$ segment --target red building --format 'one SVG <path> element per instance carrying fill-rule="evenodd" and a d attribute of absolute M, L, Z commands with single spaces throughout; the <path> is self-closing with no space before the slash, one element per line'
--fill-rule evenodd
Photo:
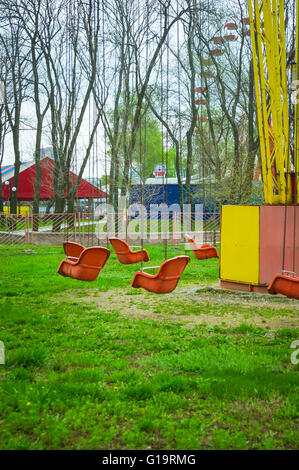
<path fill-rule="evenodd" d="M 19 177 L 18 193 L 17 194 L 18 201 L 33 201 L 34 197 L 34 190 L 36 178 L 36 165 L 34 161 L 21 163 Z M 42 176 L 41 181 L 40 200 L 43 201 L 50 199 L 54 197 L 54 175 L 55 163 L 50 157 L 44 157 L 41 161 Z M 104 198 L 108 197 L 106 193 L 84 179 L 82 178 L 80 182 L 76 196 L 77 199 Z M 1 177 L 3 200 L 5 201 L 10 198 L 10 192 L 14 186 L 14 165 L 8 165 L 1 168 Z M 76 184 L 77 179 L 77 175 L 70 171 L 70 179 L 73 186 Z M 9 184 L 5 184 L 8 180 Z"/>

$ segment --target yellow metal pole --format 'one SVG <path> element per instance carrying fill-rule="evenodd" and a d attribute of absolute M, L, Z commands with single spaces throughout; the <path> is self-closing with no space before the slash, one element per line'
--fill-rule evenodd
<path fill-rule="evenodd" d="M 291 200 L 289 140 L 289 127 L 287 85 L 285 40 L 284 5 L 284 0 L 248 0 L 251 31 L 252 51 L 255 81 L 259 132 L 265 199 L 266 204 L 280 204 L 286 202 L 286 192 L 288 203 Z"/>
<path fill-rule="evenodd" d="M 252 0 L 248 1 L 249 6 L 250 26 L 252 46 L 252 52 L 254 73 L 256 94 L 258 124 L 259 130 L 262 171 L 264 187 L 264 192 L 265 202 L 272 205 L 272 180 L 271 169 L 267 167 L 269 166 L 268 156 L 270 153 L 268 133 L 265 131 L 268 125 L 264 115 L 263 110 L 267 108 L 266 101 L 265 84 L 263 79 L 264 75 L 263 66 L 263 58 L 260 46 L 262 40 L 262 36 L 260 15 L 255 16 L 255 10 L 259 8 L 258 0 L 253 0 L 254 5 L 252 5 Z"/>

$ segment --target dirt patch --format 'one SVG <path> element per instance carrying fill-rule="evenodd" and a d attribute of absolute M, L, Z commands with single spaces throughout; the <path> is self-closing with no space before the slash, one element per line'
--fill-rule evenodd
<path fill-rule="evenodd" d="M 299 302 L 279 296 L 272 297 L 268 295 L 255 294 L 223 290 L 216 287 L 199 288 L 194 286 L 174 291 L 166 295 L 154 295 L 141 290 L 135 291 L 123 289 L 117 289 L 106 292 L 100 292 L 96 290 L 86 290 L 86 296 L 80 293 L 80 297 L 73 291 L 64 294 L 64 300 L 80 302 L 92 302 L 99 310 L 107 312 L 116 312 L 122 316 L 129 318 L 142 319 L 149 319 L 161 322 L 179 323 L 184 328 L 193 328 L 202 324 L 209 326 L 219 326 L 223 328 L 235 327 L 245 323 L 249 325 L 275 330 L 282 328 L 294 328 L 298 327 Z"/>

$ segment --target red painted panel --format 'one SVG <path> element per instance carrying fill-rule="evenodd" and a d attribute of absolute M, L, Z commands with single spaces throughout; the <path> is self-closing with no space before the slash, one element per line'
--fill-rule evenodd
<path fill-rule="evenodd" d="M 260 206 L 260 284 L 269 284 L 274 276 L 282 271 L 283 255 L 284 224 L 285 212 L 285 206 Z M 286 231 L 285 269 L 293 272 L 293 255 L 294 251 L 293 247 L 294 225 L 294 206 L 287 206 Z M 296 237 L 295 250 L 296 254 L 295 259 L 295 272 L 299 277 L 299 207 L 296 207 Z"/>

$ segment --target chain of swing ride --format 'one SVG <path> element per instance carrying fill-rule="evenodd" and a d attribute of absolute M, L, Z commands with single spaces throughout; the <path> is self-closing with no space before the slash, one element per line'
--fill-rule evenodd
<path fill-rule="evenodd" d="M 162 171 L 162 192 L 163 208 L 168 200 L 168 185 L 167 181 L 168 175 L 168 159 L 169 137 L 168 129 L 169 115 L 169 45 L 167 36 L 166 45 L 166 92 L 164 88 L 163 71 L 163 48 L 161 49 L 160 60 L 160 71 L 161 117 L 165 115 L 165 119 L 167 126 L 164 135 L 164 127 L 161 128 L 162 142 L 162 149 L 161 153 L 162 167 L 166 172 Z M 178 97 L 178 109 L 179 137 L 180 172 L 182 165 L 182 133 L 181 110 L 181 104 L 180 49 L 180 31 L 179 22 L 177 22 L 177 75 Z M 143 159 L 142 161 L 141 140 L 141 127 L 140 130 L 140 154 L 141 194 L 141 204 L 144 205 L 144 180 L 146 172 L 146 162 L 147 122 L 147 112 L 145 112 L 144 123 L 144 140 Z M 205 177 L 205 161 L 202 149 L 202 167 L 203 189 L 203 193 L 204 211 L 206 204 Z M 164 260 L 167 260 L 167 235 L 164 238 Z M 160 35 L 162 35 L 162 8 L 160 5 Z M 202 126 L 203 116 L 201 107 L 200 116 L 200 129 L 202 133 Z M 146 67 L 148 63 L 148 42 L 147 40 L 146 55 Z M 194 0 L 193 5 L 194 9 L 197 10 L 197 0 Z M 200 29 L 202 21 L 202 9 L 200 9 Z M 141 233 L 141 247 L 143 250 L 143 233 Z M 203 72 L 201 75 L 201 87 L 203 87 Z M 179 10 L 179 2 L 177 2 L 177 14 Z M 143 261 L 141 261 L 141 270 L 143 270 Z M 147 16 L 148 14 L 148 2 L 146 2 L 147 8 Z M 169 20 L 169 16 L 167 19 L 167 27 Z M 164 97 L 165 99 L 165 110 L 164 107 Z M 208 2 L 208 12 L 209 10 L 209 0 Z M 201 140 L 201 146 L 203 145 Z M 211 192 L 211 184 L 210 189 Z M 162 230 L 162 222 L 161 227 Z"/>
<path fill-rule="evenodd" d="M 89 203 L 88 210 L 89 214 L 87 222 L 88 226 L 87 235 L 88 233 L 88 245 L 90 236 L 93 238 L 92 224 L 90 225 L 91 221 L 89 219 L 94 217 L 95 210 L 94 203 L 95 199 L 102 206 L 103 197 L 102 182 L 99 176 L 100 163 L 98 125 L 97 127 L 94 136 L 91 152 L 88 161 L 88 199 Z M 105 0 L 102 0 L 102 16 L 101 20 L 102 34 L 102 61 L 103 91 L 103 113 L 105 114 L 106 73 L 105 50 L 106 45 L 105 42 Z M 94 95 L 91 93 L 88 104 L 88 131 L 89 139 L 96 122 L 98 110 Z M 106 210 L 107 210 L 108 200 L 107 185 L 108 185 L 107 176 L 108 172 L 107 163 L 107 136 L 104 130 L 104 161 L 105 195 L 105 200 Z M 97 13 L 96 12 L 97 2 L 92 2 L 93 14 L 93 22 L 94 34 L 98 25 Z M 75 173 L 78 174 L 77 148 L 77 144 L 76 142 L 75 153 Z M 94 88 L 95 92 L 99 92 L 97 84 L 97 74 L 95 78 Z M 107 228 L 106 244 L 108 248 L 109 243 L 108 234 L 108 230 Z M 85 208 L 85 198 L 84 200 L 84 210 Z M 75 112 L 75 121 L 76 119 L 76 110 Z M 83 234 L 85 229 L 83 225 Z M 89 67 L 93 67 L 91 63 Z"/>
<path fill-rule="evenodd" d="M 203 133 L 203 123 L 206 119 L 207 116 L 202 114 L 202 107 L 201 105 L 200 120 L 200 148 L 202 167 L 202 173 L 203 203 L 203 224 L 206 223 L 204 215 L 208 206 L 208 212 L 210 213 L 211 209 L 212 195 L 212 184 L 211 171 L 207 171 L 205 151 L 204 152 Z M 210 23 L 209 19 L 210 11 L 210 0 L 208 0 L 206 4 L 207 8 L 207 36 L 210 40 Z M 202 14 L 203 16 L 202 8 L 200 8 L 200 20 L 199 24 L 200 38 L 200 53 L 203 50 L 202 45 L 202 20 L 203 22 Z M 201 66 L 201 88 L 206 89 L 205 71 L 203 66 Z M 211 134 L 210 123 L 208 126 L 208 152 L 212 151 L 210 148 L 211 140 Z M 207 197 L 206 178 L 208 175 L 209 172 L 209 190 L 208 192 L 209 196 L 207 202 Z M 204 243 L 207 243 L 207 231 L 203 226 L 204 230 Z M 207 60 L 210 60 L 209 56 Z M 201 60 L 201 65 L 203 65 L 202 62 Z M 208 69 L 208 74 L 210 73 Z"/>
<path fill-rule="evenodd" d="M 293 246 L 292 267 L 292 271 L 286 270 L 287 228 L 288 200 L 287 202 L 288 186 L 288 176 L 286 179 L 286 193 L 284 209 L 284 217 L 283 240 L 282 269 L 282 274 L 291 275 L 296 276 L 296 243 L 297 209 L 297 196 L 298 190 L 297 186 L 298 177 L 297 158 L 296 151 L 298 144 L 298 121 L 298 105 L 295 105 L 294 118 L 294 153 L 293 151 L 294 159 L 294 176 L 295 180 L 294 184 L 293 205 Z M 292 43 L 295 53 L 299 54 L 298 42 L 299 31 L 295 29 L 299 27 L 299 12 L 296 8 L 296 3 L 294 0 L 293 7 L 293 23 L 292 27 L 293 31 L 293 36 Z M 298 71 L 299 57 L 295 57 L 296 71 L 296 79 L 298 79 Z M 290 162 L 287 162 L 286 168 L 290 168 Z M 290 152 L 287 159 L 291 158 Z"/>
<path fill-rule="evenodd" d="M 66 45 L 65 62 L 66 84 L 66 96 L 65 101 L 66 117 L 67 119 L 67 113 L 71 112 L 70 105 L 71 97 L 70 92 L 76 93 L 76 89 L 72 89 L 72 85 L 74 69 L 73 68 L 74 55 L 71 36 L 71 31 L 74 26 L 72 21 L 76 12 L 76 5 L 70 0 L 66 5 Z M 99 194 L 98 187 L 99 161 L 98 158 L 98 130 L 96 130 L 92 147 L 91 154 L 88 159 L 88 198 L 89 204 L 88 210 L 90 218 L 92 213 L 91 206 L 94 211 L 94 206 L 89 203 Z M 88 128 L 89 138 L 91 135 L 91 123 L 95 124 L 97 112 L 95 100 L 90 98 L 88 104 Z M 71 170 L 76 176 L 80 170 L 78 163 L 78 148 L 76 139 L 74 153 L 71 162 Z M 73 128 L 77 123 L 77 108 L 75 107 L 71 114 L 70 133 L 68 137 L 69 141 L 66 150 L 69 151 L 69 143 L 73 136 Z M 78 217 L 81 217 L 78 195 L 78 190 L 74 197 L 77 201 Z M 93 2 L 92 7 L 94 9 L 93 22 L 94 32 L 96 27 L 95 2 Z M 89 245 L 90 231 L 89 219 L 87 220 L 88 226 L 87 236 Z M 69 234 L 67 229 L 66 237 L 68 241 Z M 78 228 L 80 232 L 80 221 L 78 221 Z M 81 238 L 81 234 L 79 231 L 79 241 Z M 68 225 L 69 227 L 69 217 L 67 217 Z M 84 210 L 85 208 L 85 198 L 84 200 Z M 70 183 L 76 184 L 76 181 Z M 84 226 L 83 233 L 84 235 Z M 106 157 L 106 149 L 105 154 Z"/>
<path fill-rule="evenodd" d="M 166 92 L 164 88 L 163 71 L 163 48 L 161 48 L 160 59 L 160 73 L 161 113 L 162 117 L 165 113 L 165 118 L 167 125 L 169 120 L 169 57 L 168 36 L 166 42 Z M 90 183 L 89 190 L 88 199 L 94 199 L 94 182 L 98 189 L 99 178 L 98 129 L 95 134 L 95 142 L 92 147 L 91 157 L 88 160 L 88 179 Z M 71 45 L 71 38 L 70 31 L 74 5 L 71 0 L 66 5 L 66 14 L 68 33 L 66 44 L 66 69 L 67 83 L 70 90 L 71 85 L 71 80 L 73 53 Z M 169 136 L 168 129 L 164 130 L 162 125 L 162 149 L 161 153 L 162 167 L 166 169 L 166 173 L 162 177 L 162 195 L 163 205 L 167 204 L 168 196 L 168 158 Z M 144 205 L 144 181 L 146 174 L 147 130 L 147 111 L 144 112 L 144 137 L 143 152 L 141 138 L 142 130 L 140 125 L 140 178 L 142 183 L 141 188 L 141 204 Z M 182 133 L 181 110 L 180 51 L 180 33 L 179 22 L 177 22 L 177 71 L 179 120 L 179 153 L 182 167 Z M 106 72 L 105 49 L 105 17 L 104 0 L 102 0 L 102 69 L 104 90 L 106 90 Z M 89 135 L 91 135 L 91 122 L 95 122 L 97 110 L 95 100 L 90 99 L 88 106 L 88 125 Z M 107 144 L 107 136 L 105 131 L 104 136 L 104 160 L 105 186 L 106 192 L 105 199 L 107 209 L 108 198 L 107 189 L 108 185 Z M 147 29 L 146 38 L 146 70 L 148 65 L 148 49 L 149 9 L 148 0 L 146 2 L 146 25 Z M 206 203 L 205 184 L 205 162 L 202 153 L 202 160 L 203 193 L 204 207 Z M 78 159 L 77 142 L 72 163 L 74 173 L 78 175 Z M 164 260 L 167 260 L 167 235 L 164 238 Z M 160 34 L 162 34 L 162 7 L 160 4 Z M 72 129 L 73 121 L 77 119 L 77 112 L 75 109 L 75 115 L 72 119 Z M 141 244 L 143 249 L 143 242 L 144 234 L 141 232 Z M 107 229 L 107 235 L 106 244 L 109 245 L 109 235 Z M 132 164 L 130 170 L 130 183 L 132 179 Z M 200 26 L 202 21 L 202 12 L 200 8 Z M 140 16 L 140 7 L 139 2 L 137 9 Z M 203 85 L 203 73 L 200 84 Z M 179 8 L 179 2 L 177 2 L 177 13 Z M 66 100 L 66 107 L 68 110 L 68 100 Z M 202 132 L 202 121 L 200 121 L 200 127 Z M 197 6 L 197 1 L 195 0 L 193 5 Z M 163 103 L 165 97 L 165 111 Z"/>
<path fill-rule="evenodd" d="M 162 117 L 165 113 L 165 118 L 167 125 L 169 120 L 169 54 L 168 39 L 167 37 L 166 52 L 166 92 L 164 88 L 163 71 L 163 48 L 161 49 L 160 58 L 160 73 L 161 113 Z M 140 169 L 141 191 L 140 197 L 142 206 L 144 203 L 144 181 L 146 174 L 147 133 L 147 112 L 145 109 L 144 116 L 144 125 L 143 148 L 142 147 L 142 126 L 140 125 L 139 151 Z M 168 157 L 169 135 L 167 127 L 165 133 L 162 125 L 161 135 L 162 133 L 162 148 L 161 155 L 163 168 L 166 168 L 166 173 L 162 177 L 162 195 L 163 205 L 167 204 L 168 196 L 168 185 L 167 181 L 168 173 Z M 179 147 L 180 159 L 182 159 L 182 134 L 181 111 L 181 94 L 180 71 L 180 35 L 179 22 L 177 22 L 177 56 L 178 54 L 177 67 L 178 97 L 179 117 Z M 96 176 L 96 181 L 98 181 L 98 136 L 96 132 L 95 143 L 92 152 L 92 157 L 89 161 L 89 180 L 92 174 Z M 104 89 L 106 89 L 106 73 L 105 50 L 105 23 L 104 0 L 102 0 L 102 24 L 103 38 L 102 42 L 103 48 L 102 61 L 103 79 Z M 146 51 L 146 70 L 148 63 L 148 51 L 149 5 L 146 0 L 146 24 L 147 28 Z M 105 185 L 107 190 L 107 138 L 105 131 L 104 140 L 105 180 Z M 167 260 L 167 235 L 164 239 L 164 260 Z M 162 6 L 160 6 L 160 34 L 162 34 Z M 89 132 L 91 131 L 90 127 L 91 119 L 91 105 L 89 102 Z M 142 223 L 141 236 L 141 246 L 143 249 L 143 240 L 144 236 Z M 205 170 L 204 159 L 202 162 L 203 182 L 205 175 Z M 132 164 L 130 170 L 130 183 L 132 179 Z M 140 16 L 140 5 L 138 1 L 137 9 Z M 107 233 L 107 247 L 109 243 L 108 240 L 108 230 Z M 204 190 L 204 206 L 205 204 L 205 188 Z M 106 207 L 107 205 L 107 191 L 106 192 Z M 164 107 L 164 97 L 165 99 L 165 110 Z M 194 5 L 198 4 L 195 0 Z M 143 268 L 143 262 L 140 267 Z M 178 2 L 176 7 L 179 8 Z M 93 114 L 95 117 L 95 109 Z M 200 126 L 202 129 L 202 121 Z M 168 16 L 167 21 L 170 21 Z M 202 13 L 200 10 L 200 17 Z"/>
<path fill-rule="evenodd" d="M 182 169 L 183 165 L 182 158 L 182 127 L 181 104 L 181 71 L 180 40 L 180 23 L 181 22 L 177 21 L 176 37 L 177 47 L 177 79 L 178 101 L 178 133 L 179 131 L 178 140 L 178 150 L 179 154 L 178 159 L 179 157 L 178 164 L 178 173 L 177 177 L 180 181 L 181 184 L 182 182 L 183 173 Z M 179 221 L 180 233 L 181 231 L 183 214 L 182 213 Z M 179 2 L 177 2 L 177 17 L 179 13 Z M 182 206 L 181 209 L 182 211 Z"/>
<path fill-rule="evenodd" d="M 146 174 L 146 161 L 147 139 L 147 104 L 144 114 L 144 132 L 143 153 L 142 150 L 142 119 L 140 119 L 139 136 L 139 161 L 140 168 L 139 170 L 141 187 L 140 185 L 140 200 L 142 209 L 143 212 L 144 203 L 144 186 Z M 145 214 L 142 212 L 141 217 L 141 223 L 140 227 L 141 237 L 141 248 L 143 251 L 144 245 L 144 222 L 146 225 L 146 232 L 147 230 L 147 209 Z M 146 2 L 146 67 L 146 71 L 148 64 L 148 37 L 149 19 L 148 4 L 148 0 Z M 138 1 L 137 11 L 138 17 L 138 26 L 140 19 L 140 2 Z M 143 256 L 141 259 L 141 270 L 145 269 L 144 268 L 143 264 Z M 139 53 L 139 65 L 140 63 L 140 51 Z M 145 223 L 142 219 L 145 216 Z M 138 83 L 136 81 L 136 87 L 138 87 Z M 138 67 L 136 63 L 136 72 Z M 138 71 L 135 76 L 138 77 Z"/>
<path fill-rule="evenodd" d="M 168 202 L 168 186 L 167 182 L 168 174 L 168 155 L 169 137 L 168 128 L 166 126 L 165 137 L 165 146 L 164 148 L 163 129 L 162 125 L 162 176 L 163 198 L 163 209 Z M 165 113 L 166 123 L 168 127 L 169 116 L 169 45 L 168 43 L 169 35 L 167 35 L 166 42 L 166 91 L 165 95 L 166 111 Z M 163 95 L 164 91 L 163 82 L 163 47 L 161 50 L 161 116 L 163 116 L 163 101 L 164 97 Z M 169 220 L 167 217 L 166 223 L 168 224 L 167 228 L 167 232 L 164 238 L 164 262 L 167 258 L 167 237 L 169 229 Z M 163 217 L 166 217 L 167 212 L 165 210 L 165 214 L 161 214 L 161 234 L 163 228 L 162 221 Z M 168 28 L 169 21 L 169 17 L 167 14 L 167 21 L 166 28 Z M 162 21 L 160 24 L 161 30 L 160 34 L 162 35 Z M 162 18 L 162 15 L 159 16 Z"/>
<path fill-rule="evenodd" d="M 66 3 L 66 24 L 67 30 L 65 62 L 66 72 L 66 82 L 67 86 L 66 93 L 66 113 L 69 109 L 70 102 L 69 89 L 71 91 L 73 67 L 73 53 L 71 41 L 71 36 L 72 18 L 75 12 L 72 0 Z M 88 200 L 94 199 L 95 195 L 94 191 L 96 186 L 98 196 L 99 168 L 98 143 L 98 129 L 95 134 L 95 141 L 92 148 L 91 154 L 88 160 L 88 180 L 90 184 L 88 186 Z M 144 144 L 142 153 L 142 138 L 140 133 L 140 167 L 142 184 L 141 187 L 141 203 L 144 204 L 144 192 L 143 183 L 146 173 L 147 120 L 147 112 L 144 113 Z M 106 91 L 105 30 L 105 1 L 102 0 L 102 63 L 103 85 L 104 91 Z M 91 125 L 95 123 L 96 115 L 96 105 L 95 100 L 89 99 L 88 108 L 88 132 L 90 137 L 92 131 Z M 108 183 L 107 146 L 107 133 L 104 131 L 104 156 L 105 190 L 106 207 L 107 209 L 108 197 L 107 191 Z M 166 122 L 168 122 L 168 94 L 169 72 L 169 50 L 167 46 L 166 99 Z M 79 170 L 77 143 L 74 150 L 74 157 L 71 163 L 73 172 L 77 175 Z M 148 64 L 148 46 L 149 6 L 146 0 L 147 30 L 146 59 L 146 69 Z M 163 174 L 163 205 L 167 200 L 167 172 L 166 174 L 166 186 Z M 164 112 L 163 107 L 164 90 L 163 83 L 163 75 L 161 74 L 161 116 Z M 77 110 L 75 109 L 74 114 L 71 119 L 70 134 L 71 136 L 74 123 L 77 119 Z M 168 132 L 166 132 L 166 173 L 168 169 Z M 162 127 L 162 165 L 164 166 L 164 135 Z M 167 239 L 165 239 L 164 258 L 167 259 Z M 163 52 L 161 48 L 161 72 L 163 65 Z M 109 244 L 109 235 L 107 229 L 107 247 Z M 130 171 L 130 183 L 132 179 L 132 165 Z M 138 11 L 140 15 L 140 6 L 138 1 Z M 143 233 L 142 232 L 141 241 L 143 246 Z M 162 22 L 160 26 L 162 33 Z M 88 239 L 90 234 L 88 228 Z M 90 207 L 89 203 L 89 212 L 91 214 Z M 93 6 L 95 9 L 95 2 Z M 140 132 L 142 132 L 141 125 Z"/>
<path fill-rule="evenodd" d="M 140 193 L 141 199 L 140 199 L 142 210 L 143 212 L 144 202 L 144 180 L 146 176 L 146 161 L 147 139 L 147 109 L 145 109 L 144 118 L 144 132 L 143 153 L 142 150 L 142 119 L 140 119 L 139 134 L 139 161 L 140 169 L 139 169 L 141 188 L 140 186 L 141 191 Z M 148 64 L 148 34 L 149 20 L 148 5 L 148 1 L 146 1 L 146 58 L 146 71 Z M 143 241 L 144 239 L 144 222 L 142 219 L 145 216 L 146 232 L 147 230 L 147 210 L 145 215 L 144 215 L 142 211 L 141 217 L 141 223 L 140 227 L 141 237 L 141 248 L 143 251 L 144 245 Z M 140 2 L 138 1 L 137 9 L 138 19 L 138 25 L 140 25 Z M 144 268 L 143 263 L 143 257 L 141 257 L 141 270 L 145 269 Z M 136 63 L 136 77 L 138 81 L 138 74 L 137 69 L 138 65 Z M 140 51 L 139 53 L 139 65 L 140 63 Z M 138 83 L 136 81 L 136 87 L 138 87 Z"/>
<path fill-rule="evenodd" d="M 95 198 L 98 202 L 99 200 L 98 196 L 101 195 L 101 184 L 99 184 L 99 165 L 98 142 L 98 126 L 97 127 L 93 139 L 91 154 L 88 159 L 88 171 L 89 191 L 88 198 L 89 202 L 88 209 L 89 214 L 88 219 L 88 244 L 90 235 L 94 236 L 92 231 L 93 225 L 90 225 L 90 217 L 94 218 L 95 206 Z M 97 114 L 98 112 L 95 98 L 92 92 L 91 93 L 88 105 L 88 115 L 89 139 L 95 126 L 97 119 Z M 98 21 L 96 9 L 97 7 L 97 2 L 93 1 L 92 6 L 93 11 L 92 13 L 93 21 L 91 26 L 94 36 L 98 25 Z M 95 75 L 94 88 L 95 92 L 98 92 L 97 83 L 97 74 Z M 93 65 L 91 62 L 91 69 Z M 90 227 L 91 229 L 91 235 L 90 232 Z"/>
<path fill-rule="evenodd" d="M 139 152 L 140 176 L 140 201 L 143 208 L 144 204 L 144 188 L 146 173 L 147 134 L 147 104 L 144 114 L 144 127 L 143 150 L 142 149 L 142 125 L 140 125 Z M 166 42 L 166 94 L 164 89 L 163 72 L 163 47 L 161 48 L 160 57 L 160 78 L 161 114 L 162 118 L 164 114 L 164 108 L 163 104 L 165 95 L 166 109 L 166 122 L 168 126 L 169 114 L 169 46 L 168 41 L 169 35 L 167 35 Z M 168 199 L 168 186 L 167 181 L 169 134 L 167 128 L 164 138 L 164 129 L 162 124 L 161 132 L 162 148 L 161 147 L 162 170 L 162 191 L 163 209 L 164 209 Z M 146 71 L 148 66 L 149 52 L 148 54 L 149 44 L 149 5 L 147 0 L 146 3 Z M 141 250 L 144 246 L 144 224 L 147 231 L 147 209 L 145 215 L 146 218 L 145 223 L 141 222 Z M 169 225 L 164 238 L 164 261 L 167 261 L 167 234 L 169 230 Z M 162 16 L 162 5 L 160 5 L 160 36 L 161 38 L 163 33 Z M 161 217 L 161 231 L 163 227 L 162 220 L 169 211 L 162 210 Z M 159 266 L 148 267 L 144 268 L 143 263 L 143 259 L 141 259 L 141 270 L 158 268 Z M 169 16 L 167 12 L 167 19 L 165 27 L 167 28 L 169 24 Z M 140 15 L 139 5 L 138 1 L 138 15 Z M 159 227 L 159 219 L 158 221 L 158 229 Z M 165 221 L 169 224 L 169 220 Z"/>
<path fill-rule="evenodd" d="M 106 105 L 106 69 L 105 52 L 106 48 L 105 37 L 105 0 L 102 0 L 102 65 L 103 87 L 103 108 L 102 112 L 105 117 Z M 107 136 L 104 128 L 104 161 L 105 183 L 105 211 L 103 211 L 106 215 L 107 222 L 106 237 L 106 243 L 107 249 L 109 245 L 108 222 L 109 215 L 108 212 L 108 176 L 107 153 Z"/>
<path fill-rule="evenodd" d="M 67 29 L 66 52 L 66 81 L 68 89 L 71 90 L 72 73 L 73 51 L 71 45 L 71 22 L 74 6 L 71 0 L 66 5 L 66 21 Z M 99 163 L 98 158 L 98 132 L 95 133 L 95 143 L 92 148 L 92 156 L 89 160 L 88 166 L 89 182 L 96 181 L 96 186 L 98 186 Z M 166 175 L 162 175 L 163 199 L 163 206 L 167 200 L 168 142 L 168 131 L 166 128 L 165 139 L 162 125 L 162 164 L 163 168 L 166 159 Z M 146 156 L 147 134 L 147 113 L 145 110 L 144 121 L 144 135 L 143 162 L 141 147 L 140 150 L 141 178 L 142 182 L 141 189 L 141 202 L 143 205 L 144 199 L 144 180 L 146 173 Z M 180 156 L 182 145 L 181 116 L 180 57 L 179 22 L 177 24 L 177 53 L 178 57 L 177 64 L 178 88 L 179 118 L 179 140 Z M 102 0 L 102 30 L 103 36 L 102 44 L 103 46 L 102 63 L 104 90 L 106 89 L 105 35 L 105 23 L 104 0 Z M 168 124 L 169 114 L 169 47 L 166 47 L 166 53 L 167 57 L 166 62 L 166 121 Z M 294 208 L 293 248 L 293 269 L 292 274 L 295 274 L 295 266 L 296 226 L 296 212 L 297 186 L 295 183 Z M 164 97 L 163 74 L 163 49 L 162 47 L 160 60 L 161 74 L 161 117 L 164 113 L 163 101 Z M 286 231 L 287 207 L 285 207 L 284 231 L 282 272 L 286 272 L 285 267 Z M 105 131 L 104 142 L 105 177 L 106 195 L 106 208 L 107 206 L 107 137 Z M 201 151 L 202 155 L 202 168 L 204 211 L 206 202 L 205 185 L 205 161 L 203 157 L 203 151 Z M 78 163 L 77 142 L 76 144 L 72 165 L 74 173 L 78 175 Z M 148 1 L 146 2 L 147 26 L 146 67 L 148 64 Z M 88 117 L 89 136 L 91 133 L 91 101 L 89 101 Z M 164 250 L 164 259 L 167 260 L 167 237 L 165 237 Z M 93 184 L 89 186 L 89 199 L 94 197 L 93 191 L 94 187 Z M 77 118 L 76 109 L 75 113 L 72 117 L 71 128 L 70 132 L 72 133 L 73 125 Z M 67 89 L 66 92 L 66 110 L 68 110 L 70 97 Z M 94 123 L 96 112 L 96 105 L 93 99 L 93 121 Z M 295 157 L 294 162 L 295 175 L 297 176 L 297 162 Z M 298 131 L 297 126 L 295 126 L 295 143 L 299 137 L 297 135 Z M 162 33 L 162 13 L 160 16 L 160 33 Z M 202 12 L 200 8 L 200 29 L 202 21 Z M 143 232 L 141 238 L 141 245 L 143 249 Z M 201 85 L 203 84 L 203 72 L 202 70 Z M 202 131 L 202 118 L 199 125 Z M 130 173 L 130 181 L 132 178 L 132 167 Z M 166 151 L 164 156 L 164 139 Z M 108 230 L 107 232 L 107 247 L 108 245 Z M 141 134 L 140 136 L 140 145 L 141 143 Z M 141 266 L 143 269 L 143 262 Z"/>
<path fill-rule="evenodd" d="M 205 173 L 205 160 L 203 144 L 203 122 L 202 103 L 200 103 L 200 117 L 198 117 L 199 121 L 199 134 L 200 132 L 199 141 L 199 147 L 201 159 L 202 173 L 202 177 L 203 199 L 203 213 L 205 213 L 206 203 L 205 179 L 206 174 Z M 199 45 L 200 55 L 202 52 L 202 8 L 200 8 L 199 15 Z M 204 73 L 202 65 L 202 57 L 200 61 L 201 66 L 200 68 L 201 72 L 200 77 L 200 86 L 203 91 L 204 87 Z M 204 241 L 206 244 L 206 234 L 204 233 L 205 238 Z M 209 30 L 208 33 L 209 36 Z M 204 224 L 204 219 L 203 222 Z"/>
<path fill-rule="evenodd" d="M 66 52 L 65 56 L 66 64 L 65 62 L 66 80 L 66 95 L 65 99 L 66 101 L 65 105 L 66 113 L 66 119 L 68 119 L 67 114 L 69 110 L 69 104 L 70 98 L 69 93 L 71 82 L 72 58 L 71 35 L 70 30 L 71 32 L 71 25 L 72 5 L 72 1 L 68 2 L 70 3 L 66 3 Z M 70 124 L 70 135 L 72 135 L 73 123 L 73 118 Z M 75 163 L 72 159 L 71 165 L 74 167 Z M 68 228 L 66 236 L 68 242 Z M 67 220 L 68 222 L 68 215 Z M 69 179 L 69 174 L 68 177 Z"/>

